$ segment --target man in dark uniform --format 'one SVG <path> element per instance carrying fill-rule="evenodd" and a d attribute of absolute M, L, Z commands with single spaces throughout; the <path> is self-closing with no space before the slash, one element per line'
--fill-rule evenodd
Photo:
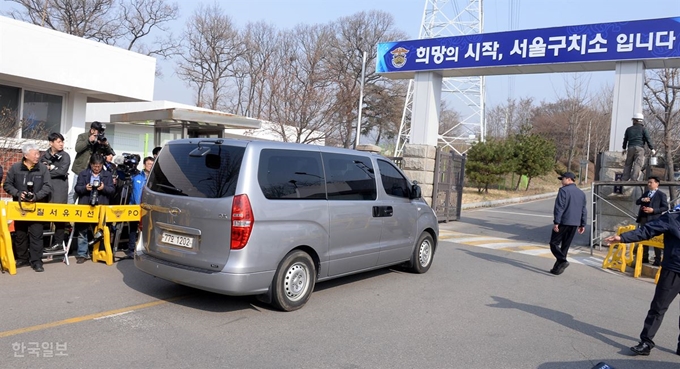
<path fill-rule="evenodd" d="M 571 172 L 567 172 L 557 178 L 562 181 L 562 186 L 559 191 L 554 206 L 554 219 L 550 242 L 550 248 L 552 253 L 555 257 L 556 261 L 550 273 L 557 275 L 561 275 L 569 265 L 567 258 L 568 251 L 576 231 L 580 234 L 584 234 L 587 217 L 586 202 L 585 194 L 575 184 L 575 175 Z"/>
<path fill-rule="evenodd" d="M 630 348 L 635 355 L 649 355 L 655 344 L 653 340 L 671 303 L 680 292 L 680 212 L 664 213 L 659 219 L 650 222 L 635 230 L 618 235 L 611 236 L 605 239 L 608 244 L 617 243 L 631 243 L 650 239 L 661 234 L 664 234 L 664 243 L 662 267 L 654 296 L 645 320 L 639 344 Z M 680 341 L 675 353 L 680 356 Z"/>
<path fill-rule="evenodd" d="M 34 144 L 26 144 L 22 146 L 23 159 L 11 167 L 7 173 L 7 178 L 4 184 L 4 190 L 13 197 L 14 201 L 33 203 L 47 201 L 52 191 L 49 173 L 46 166 L 39 162 L 40 152 Z M 30 264 L 36 272 L 44 272 L 42 260 L 43 252 L 43 223 L 36 221 L 15 221 L 15 246 L 16 266 L 18 267 Z"/>
<path fill-rule="evenodd" d="M 636 222 L 641 226 L 651 221 L 659 218 L 661 214 L 667 211 L 669 207 L 666 194 L 658 190 L 660 179 L 655 176 L 650 176 L 648 179 L 648 191 L 645 191 L 641 197 L 636 201 L 636 205 L 640 206 Z M 655 258 L 654 263 L 655 267 L 660 265 L 662 249 L 654 248 Z M 650 246 L 644 246 L 642 261 L 644 263 L 649 263 L 648 250 Z"/>
<path fill-rule="evenodd" d="M 622 181 L 626 181 L 631 180 L 636 181 L 640 180 L 640 176 L 644 163 L 645 154 L 644 149 L 646 143 L 654 155 L 656 153 L 650 140 L 649 135 L 644 127 L 643 122 L 644 116 L 640 113 L 636 113 L 632 119 L 633 125 L 627 128 L 624 134 L 623 147 L 623 152 L 626 156 Z"/>
<path fill-rule="evenodd" d="M 48 137 L 50 147 L 42 156 L 40 161 L 48 168 L 53 189 L 49 202 L 59 204 L 66 204 L 68 199 L 68 173 L 71 162 L 69 154 L 63 151 L 64 143 L 64 136 L 57 132 L 51 132 Z M 44 251 L 54 251 L 62 249 L 63 245 L 66 222 L 54 222 L 55 231 L 52 244 Z"/>

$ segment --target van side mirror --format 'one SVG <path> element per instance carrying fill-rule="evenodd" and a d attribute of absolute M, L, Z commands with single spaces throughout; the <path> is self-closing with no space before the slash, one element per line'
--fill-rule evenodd
<path fill-rule="evenodd" d="M 409 198 L 412 199 L 417 199 L 421 198 L 421 189 L 419 185 L 414 180 L 414 183 L 412 184 Z"/>

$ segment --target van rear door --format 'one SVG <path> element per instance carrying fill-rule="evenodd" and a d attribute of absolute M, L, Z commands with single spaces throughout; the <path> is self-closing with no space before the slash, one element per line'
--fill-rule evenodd
<path fill-rule="evenodd" d="M 245 150 L 246 143 L 229 141 L 228 145 L 221 140 L 184 140 L 167 144 L 157 158 L 142 198 L 142 205 L 146 210 L 143 220 L 143 239 L 146 243 L 146 252 L 154 257 L 179 264 L 210 270 L 222 270 L 229 257 L 231 237 L 231 208 Z"/>

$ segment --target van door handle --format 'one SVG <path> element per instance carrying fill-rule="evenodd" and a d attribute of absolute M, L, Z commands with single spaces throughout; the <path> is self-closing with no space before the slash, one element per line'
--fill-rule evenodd
<path fill-rule="evenodd" d="M 390 206 L 374 206 L 373 209 L 373 217 L 391 217 L 393 214 L 393 208 Z"/>

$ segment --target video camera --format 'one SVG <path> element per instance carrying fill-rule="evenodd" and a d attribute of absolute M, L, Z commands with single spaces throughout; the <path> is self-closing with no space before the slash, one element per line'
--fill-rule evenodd
<path fill-rule="evenodd" d="M 90 206 L 96 206 L 98 203 L 98 194 L 99 196 L 98 188 L 101 184 L 100 180 L 95 178 L 92 182 L 91 186 L 92 186 L 90 197 Z"/>
<path fill-rule="evenodd" d="M 139 171 L 137 167 L 141 160 L 140 156 L 136 154 L 123 153 L 123 162 L 119 165 L 118 169 L 126 175 L 126 177 L 130 177 L 138 173 Z"/>

